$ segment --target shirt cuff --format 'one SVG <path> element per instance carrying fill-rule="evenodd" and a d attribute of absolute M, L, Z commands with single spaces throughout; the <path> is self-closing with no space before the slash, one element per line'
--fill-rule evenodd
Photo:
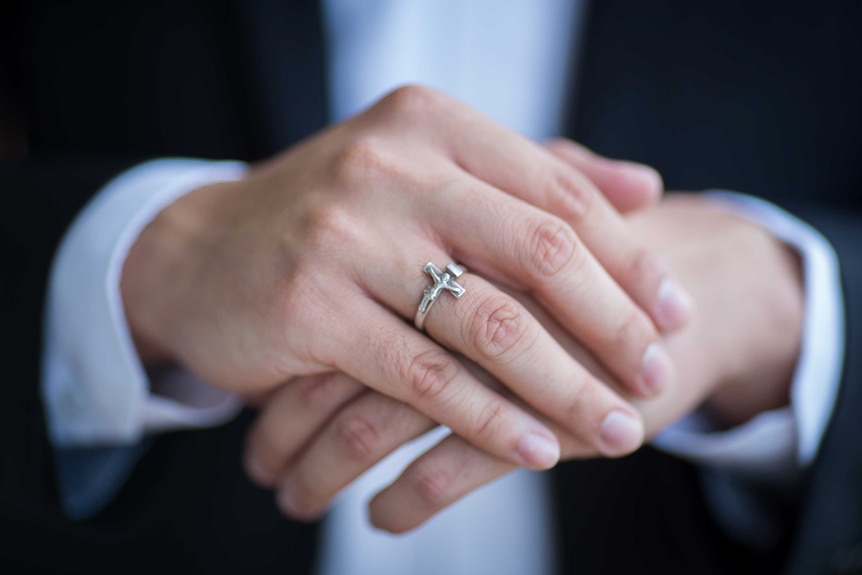
<path fill-rule="evenodd" d="M 758 224 L 795 249 L 801 256 L 804 277 L 805 309 L 801 351 L 791 386 L 789 407 L 762 413 L 744 424 L 719 433 L 702 413 L 697 412 L 668 428 L 652 441 L 657 447 L 702 465 L 719 468 L 771 482 L 792 483 L 815 458 L 832 413 L 838 392 L 844 355 L 844 314 L 838 258 L 829 242 L 811 226 L 768 202 L 748 196 L 724 191 L 711 191 L 706 194 L 713 200 L 715 209 L 732 213 Z"/>
<path fill-rule="evenodd" d="M 104 445 L 130 445 L 139 442 L 145 434 L 180 428 L 212 426 L 232 418 L 241 407 L 238 398 L 214 389 L 188 372 L 177 369 L 159 373 L 160 389 L 171 391 L 156 393 L 135 349 L 125 316 L 120 293 L 120 282 L 124 260 L 139 234 L 165 207 L 183 195 L 208 183 L 240 179 L 247 168 L 240 162 L 217 162 L 187 159 L 159 159 L 136 166 L 107 183 L 81 213 L 65 235 L 53 263 L 46 304 L 41 390 L 52 444 L 62 448 Z"/>

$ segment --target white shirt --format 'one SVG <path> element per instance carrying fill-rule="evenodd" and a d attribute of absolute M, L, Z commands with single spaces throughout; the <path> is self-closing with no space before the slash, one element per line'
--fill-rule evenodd
<path fill-rule="evenodd" d="M 99 192 L 70 228 L 55 259 L 49 292 L 42 387 L 52 441 L 60 448 L 136 444 L 147 434 L 183 427 L 216 425 L 233 416 L 240 405 L 233 397 L 217 392 L 181 369 L 160 379 L 158 395 L 135 353 L 118 293 L 123 258 L 141 230 L 172 200 L 208 182 L 243 177 L 242 163 L 187 160 L 160 160 L 139 166 L 115 179 Z M 327 35 L 333 121 L 354 114 L 396 86 L 412 81 L 429 85 L 465 100 L 500 122 L 532 138 L 543 139 L 558 134 L 571 70 L 569 58 L 576 49 L 583 4 L 564 0 L 473 1 L 443 0 L 325 0 L 323 4 Z M 552 568 L 551 537 L 544 512 L 547 496 L 541 475 L 520 470 L 464 499 L 413 534 L 396 538 L 370 529 L 364 519 L 364 504 L 370 494 L 397 474 L 422 446 L 405 446 L 349 488 L 335 505 L 326 522 L 319 573 L 345 575 L 403 573 L 548 573 Z M 762 414 L 744 425 L 723 433 L 712 433 L 696 415 L 669 429 L 655 441 L 660 447 L 707 465 L 740 473 L 763 474 L 772 469 L 791 477 L 814 458 L 835 401 L 843 357 L 842 300 L 836 258 L 827 241 L 810 227 L 764 202 L 724 195 L 722 205 L 756 220 L 801 252 L 805 272 L 806 306 L 804 341 L 789 408 Z M 133 460 L 126 457 L 125 470 L 105 472 L 105 484 L 121 483 Z M 82 514 L 105 501 L 83 495 Z"/>

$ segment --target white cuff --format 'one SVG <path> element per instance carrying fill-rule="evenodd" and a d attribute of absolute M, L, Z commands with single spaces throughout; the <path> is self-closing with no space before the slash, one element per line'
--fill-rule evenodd
<path fill-rule="evenodd" d="M 804 269 L 805 309 L 801 352 L 791 386 L 789 407 L 762 413 L 744 424 L 724 432 L 714 432 L 701 414 L 696 413 L 664 431 L 653 441 L 658 447 L 700 464 L 720 468 L 771 481 L 790 482 L 815 459 L 831 416 L 838 393 L 844 354 L 844 313 L 838 259 L 832 247 L 824 237 L 810 226 L 772 204 L 753 197 L 722 191 L 714 191 L 707 194 L 715 201 L 715 208 L 734 213 L 763 227 L 799 252 Z"/>
<path fill-rule="evenodd" d="M 107 184 L 78 216 L 66 234 L 55 257 L 48 289 L 41 389 L 52 443 L 58 447 L 79 447 L 99 445 L 124 445 L 136 443 L 147 433 L 179 428 L 216 425 L 234 416 L 239 408 L 239 400 L 229 394 L 215 390 L 189 373 L 176 370 L 161 375 L 169 380 L 173 398 L 154 393 L 147 375 L 135 349 L 126 320 L 120 293 L 120 280 L 125 257 L 141 231 L 168 205 L 183 195 L 208 183 L 240 179 L 247 168 L 240 162 L 216 162 L 186 159 L 162 159 L 144 163 L 125 172 Z M 187 402 L 176 398 L 194 398 Z"/>

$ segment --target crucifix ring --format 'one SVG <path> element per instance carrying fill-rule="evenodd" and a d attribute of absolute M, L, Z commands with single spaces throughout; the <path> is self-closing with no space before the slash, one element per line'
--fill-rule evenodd
<path fill-rule="evenodd" d="M 424 289 L 422 298 L 418 307 L 414 320 L 415 327 L 421 331 L 424 329 L 425 318 L 436 300 L 445 290 L 457 298 L 463 296 L 466 290 L 462 286 L 454 281 L 466 271 L 463 267 L 453 263 L 447 264 L 445 273 L 432 263 L 428 262 L 423 268 L 424 272 L 430 276 L 434 283 Z"/>

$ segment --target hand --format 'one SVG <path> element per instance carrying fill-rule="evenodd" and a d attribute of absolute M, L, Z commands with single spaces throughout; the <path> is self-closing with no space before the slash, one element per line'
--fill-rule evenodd
<path fill-rule="evenodd" d="M 245 180 L 198 189 L 169 207 L 143 232 L 127 257 L 121 286 L 128 319 L 140 346 L 181 364 L 215 386 L 246 395 L 264 394 L 298 376 L 340 372 L 448 427 L 469 442 L 506 461 L 536 469 L 554 466 L 559 456 L 559 442 L 547 426 L 505 396 L 479 383 L 448 350 L 471 358 L 531 408 L 603 454 L 624 454 L 636 448 L 642 440 L 641 422 L 635 409 L 578 364 L 516 300 L 493 286 L 490 279 L 532 292 L 631 392 L 645 397 L 673 380 L 672 368 L 646 308 L 661 325 L 680 323 L 665 271 L 639 243 L 587 176 L 608 174 L 608 163 L 585 155 L 567 162 L 441 95 L 422 88 L 405 88 L 392 94 L 363 114 L 330 129 L 252 171 Z M 442 264 L 455 259 L 476 271 L 458 280 L 468 291 L 458 302 L 444 295 L 427 318 L 427 336 L 408 325 L 429 279 L 421 270 L 427 260 Z M 629 166 L 615 171 L 642 174 L 628 185 L 656 190 L 655 173 Z M 605 421 L 626 421 L 625 434 L 609 433 Z"/>
<path fill-rule="evenodd" d="M 687 327 L 669 338 L 668 345 L 681 377 L 661 396 L 636 402 L 644 417 L 648 435 L 654 434 L 706 400 L 714 415 L 727 424 L 738 424 L 760 412 L 787 404 L 788 385 L 799 353 L 803 303 L 797 258 L 792 251 L 757 226 L 711 209 L 707 199 L 679 195 L 668 198 L 662 206 L 631 218 L 632 228 L 669 263 L 695 298 L 697 311 Z M 435 423 L 403 404 L 368 391 L 345 375 L 331 375 L 296 382 L 283 388 L 265 406 L 249 437 L 248 450 L 273 465 L 283 465 L 277 482 L 280 508 L 293 517 L 312 518 L 322 511 L 334 495 L 374 463 L 411 438 L 431 428 Z M 394 484 L 379 494 L 371 504 L 372 522 L 379 527 L 395 532 L 411 529 L 472 490 L 515 468 L 476 449 L 454 434 L 414 462 Z M 522 294 L 520 299 L 565 348 L 610 386 L 616 383 L 542 308 Z M 553 425 L 561 440 L 564 457 L 596 456 L 596 449 Z M 477 376 L 494 385 L 488 376 L 476 371 Z"/>
<path fill-rule="evenodd" d="M 687 413 L 705 399 L 707 408 L 720 424 L 728 426 L 739 425 L 758 414 L 787 404 L 790 384 L 800 352 L 804 309 L 804 292 L 799 258 L 795 251 L 755 224 L 712 208 L 711 200 L 695 195 L 676 194 L 667 198 L 660 210 L 630 218 L 633 229 L 651 248 L 668 257 L 668 262 L 698 302 L 697 316 L 687 328 L 668 337 L 667 344 L 680 372 L 676 390 L 637 404 L 647 421 L 647 433 L 653 434 Z"/>

